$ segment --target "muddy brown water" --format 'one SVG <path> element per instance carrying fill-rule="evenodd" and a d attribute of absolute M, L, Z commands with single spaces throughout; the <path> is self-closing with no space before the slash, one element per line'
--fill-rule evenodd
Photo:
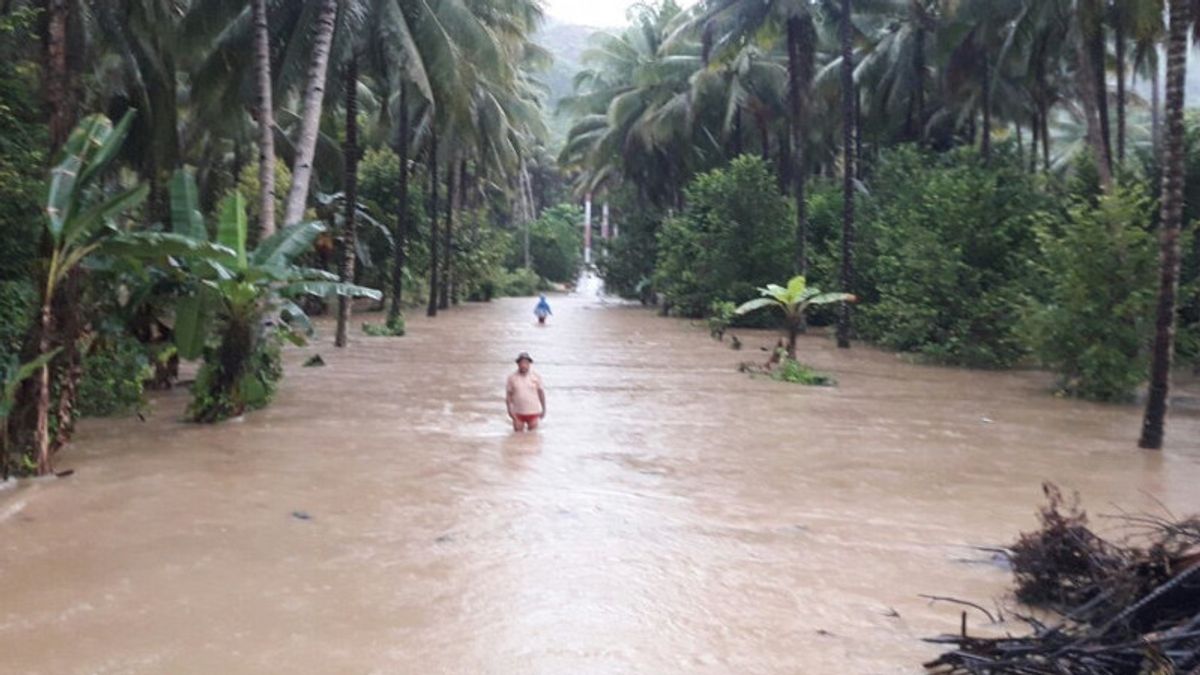
<path fill-rule="evenodd" d="M 358 338 L 341 353 L 326 345 L 288 353 L 289 373 L 274 407 L 214 428 L 181 424 L 182 392 L 156 398 L 150 419 L 88 421 L 58 465 L 76 470 L 74 477 L 0 491 L 0 671 L 15 673 L 913 673 L 937 651 L 919 639 L 958 628 L 960 608 L 921 599 L 922 592 L 991 603 L 1004 595 L 1009 575 L 971 547 L 1001 545 L 1032 525 L 1043 479 L 1079 491 L 1092 511 L 1151 510 L 1200 511 L 1200 417 L 1186 410 L 1172 416 L 1166 453 L 1135 451 L 1140 410 L 1055 399 L 1044 374 L 978 372 L 912 365 L 894 355 L 863 348 L 841 353 L 824 337 L 802 339 L 804 359 L 840 379 L 837 388 L 809 388 L 747 378 L 733 368 L 775 339 L 767 333 L 743 334 L 743 352 L 710 340 L 704 329 L 635 308 L 580 297 L 555 299 L 550 326 L 537 328 L 527 299 L 459 307 L 433 321 L 413 317 L 410 337 L 398 340 Z M 503 415 L 502 387 L 515 353 L 530 350 L 549 389 L 549 412 L 541 433 L 514 436 Z M 329 367 L 303 370 L 297 364 L 318 351 Z"/>

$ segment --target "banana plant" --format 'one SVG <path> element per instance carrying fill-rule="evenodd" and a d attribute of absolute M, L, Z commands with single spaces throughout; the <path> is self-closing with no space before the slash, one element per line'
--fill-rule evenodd
<path fill-rule="evenodd" d="M 202 255 L 181 259 L 193 278 L 192 291 L 177 302 L 174 333 L 180 358 L 205 360 L 196 381 L 190 415 L 197 422 L 216 422 L 267 404 L 278 376 L 277 356 L 272 356 L 272 339 L 283 338 L 300 343 L 312 330 L 306 314 L 294 300 L 303 295 L 325 297 L 333 295 L 381 299 L 380 291 L 338 281 L 337 276 L 321 270 L 296 265 L 296 258 L 312 249 L 315 239 L 327 229 L 321 222 L 301 223 L 282 228 L 251 250 L 247 249 L 248 230 L 245 199 L 236 192 L 221 204 L 215 228 L 216 242 L 226 253 L 222 255 Z M 185 171 L 179 171 L 170 182 L 173 231 L 197 239 L 208 238 L 208 230 L 197 208 L 197 191 L 193 177 Z"/>
<path fill-rule="evenodd" d="M 0 481 L 7 480 L 10 474 L 9 467 L 9 454 L 8 419 L 14 408 L 19 387 L 26 380 L 33 376 L 49 363 L 60 350 L 55 349 L 26 363 L 20 363 L 17 355 L 11 355 L 6 363 L 0 364 Z"/>
<path fill-rule="evenodd" d="M 47 357 L 54 342 L 66 345 L 77 339 L 76 335 L 58 335 L 63 317 L 58 313 L 82 311 L 71 303 L 55 303 L 64 283 L 83 269 L 85 263 L 106 256 L 129 256 L 145 258 L 164 258 L 172 255 L 198 253 L 203 245 L 188 238 L 160 232 L 130 232 L 122 228 L 123 217 L 147 198 L 148 186 L 140 185 L 112 194 L 105 190 L 100 180 L 119 152 L 136 113 L 130 110 L 116 126 L 104 115 L 87 116 L 70 134 L 48 179 L 45 207 L 45 238 L 48 244 L 47 256 L 39 272 L 40 307 L 36 317 L 37 343 L 35 362 L 41 364 L 35 374 L 31 400 L 35 413 L 31 450 L 36 459 L 38 475 L 51 473 L 50 404 L 52 359 Z M 60 401 L 59 410 L 73 410 L 74 400 Z M 60 427 L 70 428 L 70 420 L 58 419 Z M 63 387 L 64 397 L 74 391 L 74 387 Z"/>
<path fill-rule="evenodd" d="M 757 298 L 744 303 L 735 310 L 736 315 L 743 315 L 759 309 L 773 307 L 778 309 L 783 313 L 788 337 L 787 355 L 791 360 L 796 360 L 796 347 L 797 337 L 803 322 L 804 315 L 808 308 L 815 305 L 825 305 L 843 302 L 856 302 L 856 296 L 846 293 L 826 293 L 815 287 L 808 287 L 805 276 L 796 276 L 789 281 L 786 287 L 771 284 L 758 289 L 762 297 Z"/>

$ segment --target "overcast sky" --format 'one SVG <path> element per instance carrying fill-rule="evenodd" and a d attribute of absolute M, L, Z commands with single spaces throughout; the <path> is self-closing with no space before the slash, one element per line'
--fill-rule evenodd
<path fill-rule="evenodd" d="M 627 8 L 637 3 L 633 0 L 546 0 L 547 14 L 567 23 L 601 27 L 618 27 L 626 24 L 625 16 Z M 678 0 L 683 7 L 694 4 L 695 0 Z"/>

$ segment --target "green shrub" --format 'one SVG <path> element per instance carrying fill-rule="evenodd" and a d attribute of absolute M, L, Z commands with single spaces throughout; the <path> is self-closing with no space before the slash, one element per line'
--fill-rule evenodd
<path fill-rule="evenodd" d="M 1002 152 L 994 154 L 989 167 L 982 164 L 973 150 L 961 150 L 944 155 L 930 155 L 907 146 L 885 153 L 870 184 L 871 196 L 863 202 L 858 257 L 860 285 L 854 290 L 863 302 L 856 325 L 862 336 L 898 350 L 920 353 L 942 362 L 979 367 L 1003 367 L 1015 363 L 1026 351 L 1018 332 L 1018 318 L 1031 284 L 1029 261 L 1036 256 L 1035 215 L 1052 207 L 1047 197 L 1016 157 Z"/>
<path fill-rule="evenodd" d="M 280 338 L 276 335 L 268 335 L 258 340 L 256 350 L 247 358 L 241 375 L 231 390 L 218 385 L 220 365 L 220 349 L 214 346 L 206 348 L 203 361 L 192 389 L 192 400 L 189 406 L 189 416 L 198 422 L 218 422 L 246 412 L 266 407 L 274 397 L 283 374 Z"/>
<path fill-rule="evenodd" d="M 32 322 L 36 300 L 36 293 L 31 282 L 23 280 L 17 281 L 0 281 L 0 362 L 7 362 L 7 356 L 20 354 L 25 336 Z"/>
<path fill-rule="evenodd" d="M 654 281 L 678 314 L 691 317 L 702 317 L 715 299 L 751 297 L 756 288 L 789 277 L 794 244 L 793 209 L 789 201 L 777 191 L 775 179 L 766 164 L 758 157 L 742 156 L 726 167 L 699 176 L 687 190 L 687 206 L 682 214 L 665 222 L 659 237 L 658 266 Z"/>
<path fill-rule="evenodd" d="M 808 273 L 805 278 L 813 285 L 825 289 L 839 289 L 841 285 L 841 237 L 843 221 L 843 196 L 841 183 L 824 180 L 811 181 L 808 191 L 808 239 L 807 243 Z M 836 320 L 838 309 L 836 305 L 812 306 L 806 317 L 808 324 L 814 326 L 832 325 Z"/>
<path fill-rule="evenodd" d="M 522 268 L 514 271 L 502 273 L 499 277 L 497 284 L 498 295 L 512 297 L 523 297 L 534 296 L 545 287 L 543 281 L 534 271 Z"/>
<path fill-rule="evenodd" d="M 605 285 L 605 291 L 610 294 L 629 299 L 636 299 L 649 304 L 654 298 L 652 279 L 655 273 L 658 245 L 658 234 L 665 216 L 661 210 L 645 202 L 631 188 L 623 188 L 614 194 L 611 202 L 613 223 L 619 223 L 619 235 L 610 241 L 596 244 L 595 266 Z"/>
<path fill-rule="evenodd" d="M 243 166 L 236 185 L 222 195 L 222 199 L 226 199 L 236 191 L 243 195 L 251 195 L 255 197 L 247 200 L 248 237 L 252 245 L 261 239 L 261 210 L 258 196 L 261 192 L 259 177 L 259 167 L 257 162 L 251 162 Z M 276 226 L 281 228 L 286 198 L 291 185 L 291 172 L 286 162 L 279 161 L 275 162 L 275 208 Z"/>
<path fill-rule="evenodd" d="M 359 166 L 359 199 L 368 209 L 374 218 L 395 235 L 397 223 L 396 213 L 397 207 L 399 164 L 398 156 L 388 148 L 367 149 Z M 413 276 L 419 278 L 427 276 L 428 266 L 428 224 L 425 189 L 427 181 L 419 163 L 409 178 L 408 223 L 409 231 L 405 233 L 404 242 L 407 268 Z M 390 289 L 392 269 L 390 242 L 375 228 L 363 228 L 361 244 L 369 250 L 375 261 L 374 266 L 361 268 L 356 275 L 359 283 L 375 288 Z M 410 299 L 425 297 L 416 293 L 416 287 L 406 280 L 404 294 Z"/>
<path fill-rule="evenodd" d="M 6 66 L 0 70 L 0 280 L 26 279 L 32 272 L 29 263 L 35 259 L 44 216 L 42 210 L 46 164 L 47 130 L 40 95 L 38 52 L 35 45 L 39 44 L 36 9 L 7 9 L 8 14 L 0 17 L 0 59 Z M 0 315 L 1 322 L 8 316 Z"/>
<path fill-rule="evenodd" d="M 137 412 L 146 406 L 145 383 L 154 376 L 154 367 L 146 347 L 136 339 L 124 333 L 114 333 L 103 336 L 95 342 L 83 360 L 83 375 L 79 383 L 77 404 L 80 415 L 86 417 L 105 417 Z"/>
<path fill-rule="evenodd" d="M 836 381 L 833 377 L 816 372 L 806 365 L 796 360 L 785 357 L 780 364 L 771 374 L 773 380 L 811 386 L 836 386 Z"/>
<path fill-rule="evenodd" d="M 733 321 L 736 315 L 737 305 L 729 301 L 715 301 L 710 304 L 709 315 L 707 321 L 711 336 L 715 339 L 723 341 L 724 334 Z"/>
<path fill-rule="evenodd" d="M 363 324 L 362 329 L 364 334 L 371 337 L 403 337 L 406 333 L 406 325 L 403 315 L 401 315 L 383 324 L 375 324 L 367 323 Z"/>
<path fill-rule="evenodd" d="M 584 242 L 582 232 L 583 212 L 579 207 L 569 204 L 561 204 L 545 210 L 537 220 L 530 225 L 530 248 L 532 267 L 543 278 L 560 283 L 573 283 L 578 277 L 583 261 L 582 251 Z"/>
<path fill-rule="evenodd" d="M 1148 231 L 1152 204 L 1140 187 L 1122 187 L 1112 194 L 1099 197 L 1096 207 L 1084 201 L 1071 208 L 1064 222 L 1048 216 L 1038 232 L 1044 256 L 1041 277 L 1048 280 L 1049 301 L 1032 305 L 1027 315 L 1026 330 L 1037 357 L 1060 374 L 1060 387 L 1067 394 L 1103 401 L 1128 401 L 1147 374 L 1147 341 L 1153 325 L 1157 262 L 1155 239 Z"/>
<path fill-rule="evenodd" d="M 497 279 L 503 276 L 505 271 L 504 262 L 510 255 L 513 244 L 513 236 L 492 224 L 484 210 L 462 211 L 458 217 L 454 234 L 454 254 L 453 271 L 456 297 L 478 300 L 488 300 L 497 294 Z"/>

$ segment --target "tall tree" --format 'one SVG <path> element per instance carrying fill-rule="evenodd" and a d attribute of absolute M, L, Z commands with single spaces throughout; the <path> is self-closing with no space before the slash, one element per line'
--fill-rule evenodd
<path fill-rule="evenodd" d="M 1126 117 L 1127 97 L 1126 90 L 1127 58 L 1126 54 L 1128 25 L 1131 21 L 1124 11 L 1125 3 L 1119 0 L 1113 4 L 1111 15 L 1114 31 L 1116 84 L 1117 126 L 1116 162 L 1119 166 L 1124 163 L 1126 151 L 1127 122 Z"/>
<path fill-rule="evenodd" d="M 855 215 L 855 185 L 857 158 L 856 141 L 856 130 L 858 126 L 857 95 L 854 80 L 854 61 L 853 30 L 851 0 L 841 0 L 840 34 L 842 86 L 843 166 L 843 208 L 841 270 L 841 284 L 843 292 L 850 292 L 854 285 L 854 272 L 853 253 L 855 237 L 854 219 Z M 849 348 L 851 335 L 851 316 L 850 303 L 843 302 L 839 308 L 837 331 L 837 343 L 839 348 Z"/>
<path fill-rule="evenodd" d="M 270 35 L 267 7 L 267 0 L 252 0 L 255 48 L 256 117 L 258 132 L 259 158 L 259 214 L 262 239 L 266 238 L 275 233 L 275 202 L 276 198 L 273 95 L 272 89 Z"/>
<path fill-rule="evenodd" d="M 393 235 L 394 243 L 394 252 L 392 264 L 392 286 L 391 303 L 388 313 L 388 325 L 396 326 L 402 313 L 403 283 L 404 267 L 406 263 L 406 244 L 409 231 L 409 158 L 410 138 L 407 82 L 400 79 L 397 109 L 397 150 L 399 165 L 397 184 L 397 199 L 396 230 Z"/>
<path fill-rule="evenodd" d="M 787 23 L 788 77 L 791 149 L 792 153 L 792 185 L 796 211 L 794 266 L 795 275 L 806 276 L 808 268 L 807 242 L 808 236 L 808 220 L 806 186 L 808 172 L 804 134 L 807 126 L 807 100 L 812 78 L 816 47 L 815 42 L 816 33 L 811 14 L 806 12 L 798 15 L 788 16 Z"/>
<path fill-rule="evenodd" d="M 1096 71 L 1104 66 L 1096 63 L 1096 36 L 1102 34 L 1100 0 L 1079 0 L 1077 4 L 1076 25 L 1078 34 L 1075 44 L 1077 64 L 1076 81 L 1079 91 L 1079 101 L 1084 113 L 1088 145 L 1092 150 L 1103 188 L 1107 190 L 1112 185 L 1111 156 L 1106 147 L 1106 132 L 1102 126 L 1100 99 L 1105 92 L 1097 86 Z"/>
<path fill-rule="evenodd" d="M 56 151 L 67 139 L 74 124 L 74 108 L 69 79 L 67 51 L 67 34 L 71 16 L 71 2 L 67 0 L 47 0 L 47 24 L 45 38 L 46 75 L 44 81 L 46 103 L 49 110 L 50 141 L 52 150 Z"/>
<path fill-rule="evenodd" d="M 1163 146 L 1163 168 L 1160 233 L 1161 251 L 1161 272 L 1149 389 L 1139 446 L 1146 449 L 1162 449 L 1172 361 L 1175 339 L 1176 303 L 1180 265 L 1180 235 L 1183 205 L 1185 137 L 1184 117 L 1188 31 L 1191 24 L 1192 0 L 1169 0 L 1169 36 L 1167 45 L 1166 130 Z"/>
<path fill-rule="evenodd" d="M 429 176 L 429 208 L 428 208 L 430 228 L 429 265 L 429 299 L 427 309 L 427 315 L 434 318 L 438 312 L 439 290 L 439 249 L 438 222 L 439 218 L 438 199 L 439 188 L 438 169 L 438 134 L 436 128 L 432 128 L 430 135 L 428 170 Z"/>
<path fill-rule="evenodd" d="M 303 109 L 296 141 L 296 151 L 292 172 L 292 183 L 285 203 L 284 224 L 289 225 L 299 222 L 305 212 L 313 170 L 313 161 L 318 140 L 330 51 L 337 18 L 339 0 L 321 0 L 319 15 L 314 27 L 312 54 L 305 85 L 303 100 Z"/>
<path fill-rule="evenodd" d="M 450 288 L 452 284 L 452 260 L 453 232 L 456 196 L 458 188 L 457 171 L 457 164 L 455 153 L 451 152 L 446 168 L 446 184 L 445 221 L 443 229 L 441 283 L 438 293 L 438 309 L 448 309 L 450 305 Z M 438 217 L 435 212 L 434 218 Z"/>
<path fill-rule="evenodd" d="M 358 144 L 358 56 L 352 56 L 348 62 L 345 83 L 345 138 L 343 150 L 345 168 L 344 187 L 345 209 L 343 228 L 341 235 L 341 256 L 339 276 L 343 283 L 354 282 L 357 245 L 356 216 L 358 205 L 358 167 L 360 154 Z M 343 295 L 338 297 L 338 310 L 335 345 L 344 348 L 348 342 L 348 328 L 352 307 L 352 298 Z"/>

